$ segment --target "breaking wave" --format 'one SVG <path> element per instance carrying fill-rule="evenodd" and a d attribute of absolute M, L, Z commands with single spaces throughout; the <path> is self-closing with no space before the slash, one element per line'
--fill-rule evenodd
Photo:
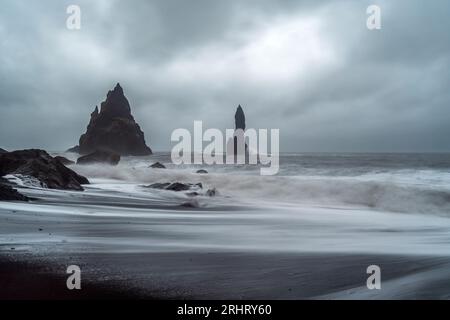
<path fill-rule="evenodd" d="M 176 181 L 194 183 L 201 182 L 208 187 L 216 187 L 222 196 L 228 196 L 241 202 L 251 203 L 256 206 L 301 205 L 351 207 L 362 207 L 374 210 L 407 213 L 413 213 L 447 215 L 450 211 L 450 188 L 440 188 L 424 183 L 408 183 L 404 181 L 408 177 L 405 173 L 405 179 L 391 179 L 383 175 L 373 174 L 353 177 L 319 176 L 265 176 L 241 174 L 238 168 L 231 174 L 227 173 L 214 172 L 207 174 L 195 174 L 194 168 L 174 169 L 156 169 L 148 168 L 148 163 L 144 166 L 121 164 L 116 167 L 100 165 L 75 166 L 71 168 L 91 179 L 110 179 L 127 183 L 145 184 L 159 182 L 172 182 Z"/>
<path fill-rule="evenodd" d="M 9 174 L 2 177 L 8 180 L 10 182 L 18 186 L 25 187 L 46 188 L 48 188 L 47 187 L 46 183 L 42 182 L 36 178 L 31 176 L 19 174 Z"/>

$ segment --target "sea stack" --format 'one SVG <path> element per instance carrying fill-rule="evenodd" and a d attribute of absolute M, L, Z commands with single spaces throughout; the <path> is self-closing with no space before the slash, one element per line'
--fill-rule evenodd
<path fill-rule="evenodd" d="M 240 104 L 237 108 L 235 115 L 235 130 L 240 129 L 241 129 L 245 131 L 246 124 L 245 126 L 245 116 L 242 108 Z"/>
<path fill-rule="evenodd" d="M 227 142 L 227 155 L 242 156 L 245 162 L 248 155 L 248 147 L 245 141 L 245 134 L 244 136 L 246 125 L 245 120 L 245 116 L 241 105 L 239 105 L 236 110 L 235 115 L 235 131 L 232 139 Z M 236 162 L 236 157 L 235 160 Z"/>
<path fill-rule="evenodd" d="M 96 151 L 101 150 L 113 152 L 119 155 L 136 155 L 134 156 L 148 155 L 152 153 L 151 149 L 147 146 L 144 138 L 144 134 L 134 119 L 131 113 L 131 109 L 128 101 L 124 94 L 122 87 L 118 83 L 113 90 L 108 92 L 106 99 L 101 105 L 100 112 L 97 105 L 91 115 L 90 122 L 89 122 L 86 133 L 82 135 L 79 140 L 79 154 L 89 154 Z"/>

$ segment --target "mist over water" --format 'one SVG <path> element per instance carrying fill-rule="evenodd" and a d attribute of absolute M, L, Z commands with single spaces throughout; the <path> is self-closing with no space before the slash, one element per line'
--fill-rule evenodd
<path fill-rule="evenodd" d="M 37 203 L 23 204 L 1 203 L 0 210 L 21 212 L 22 219 L 34 221 L 36 215 L 45 220 L 63 219 L 68 221 L 68 226 L 60 224 L 66 234 L 55 241 L 67 241 L 66 250 L 143 252 L 188 250 L 199 251 L 288 252 L 296 253 L 316 252 L 430 255 L 449 256 L 448 244 L 450 231 L 450 155 L 324 154 L 282 154 L 280 160 L 280 174 L 275 176 L 259 176 L 259 165 L 174 166 L 167 152 L 143 157 L 123 157 L 117 167 L 102 164 L 84 165 L 71 165 L 70 168 L 87 177 L 91 183 L 81 192 L 50 190 L 31 183 L 22 177 L 10 177 L 21 182 L 20 192 L 40 199 Z M 195 197 L 183 192 L 155 189 L 147 186 L 159 182 L 202 183 L 203 187 Z M 40 234 L 29 235 L 25 233 L 12 236 L 19 242 L 47 243 L 48 239 Z M 156 161 L 163 163 L 168 169 L 149 168 Z M 219 192 L 214 196 L 207 196 L 205 191 L 214 188 Z M 207 169 L 208 174 L 196 174 L 199 168 Z M 68 158 L 75 159 L 77 155 L 64 153 Z M 82 230 L 78 225 L 72 226 L 74 220 L 82 224 Z"/>
<path fill-rule="evenodd" d="M 159 153 L 148 157 L 124 157 L 117 167 L 99 165 L 81 166 L 72 166 L 77 172 L 95 179 L 110 179 L 133 184 L 148 184 L 158 182 L 187 182 L 194 183 L 201 182 L 208 186 L 217 188 L 222 195 L 257 206 L 306 204 L 320 206 L 354 206 L 375 210 L 408 213 L 434 214 L 446 216 L 450 213 L 450 154 L 281 154 L 280 159 L 280 173 L 275 176 L 260 176 L 260 165 L 186 165 L 176 166 L 172 164 L 168 153 Z M 155 161 L 163 163 L 169 170 L 147 168 Z M 195 173 L 200 168 L 207 169 L 210 174 L 200 175 Z"/>

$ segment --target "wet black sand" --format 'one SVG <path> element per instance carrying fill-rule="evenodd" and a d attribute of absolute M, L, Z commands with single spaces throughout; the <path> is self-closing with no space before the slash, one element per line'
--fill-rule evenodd
<path fill-rule="evenodd" d="M 232 253 L 228 252 L 214 253 L 182 252 L 148 253 L 81 253 L 39 255 L 19 252 L 13 253 L 3 252 L 0 256 L 0 299 L 7 299 L 272 299 L 447 299 L 450 295 L 450 260 L 446 258 L 430 257 L 410 257 L 363 255 L 307 254 Z M 382 272 L 382 290 L 368 290 L 366 286 L 366 267 L 371 264 L 380 265 Z M 72 264 L 79 265 L 82 271 L 82 290 L 67 290 L 66 285 L 66 267 Z"/>

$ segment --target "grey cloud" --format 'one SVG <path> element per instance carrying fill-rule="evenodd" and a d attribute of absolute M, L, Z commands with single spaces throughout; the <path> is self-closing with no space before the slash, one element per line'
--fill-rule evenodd
<path fill-rule="evenodd" d="M 191 128 L 194 120 L 203 120 L 206 127 L 232 127 L 234 110 L 239 103 L 243 105 L 249 127 L 281 128 L 281 151 L 450 151 L 448 120 L 450 116 L 448 87 L 450 82 L 449 2 L 442 0 L 430 2 L 397 0 L 393 1 L 207 1 L 51 1 L 4 0 L 0 14 L 0 147 L 9 149 L 31 147 L 61 150 L 75 144 L 87 124 L 90 112 L 104 99 L 107 91 L 117 82 L 121 83 L 130 102 L 136 119 L 141 126 L 151 147 L 156 150 L 169 150 L 171 130 L 180 127 Z M 369 32 L 365 27 L 365 8 L 373 2 L 382 6 L 382 30 Z M 82 29 L 78 31 L 65 30 L 66 6 L 77 2 L 82 7 Z M 312 32 L 296 34 L 294 28 L 311 21 Z M 313 56 L 316 45 L 320 47 L 319 57 L 309 60 L 309 45 Z M 282 48 L 276 50 L 278 39 Z"/>

